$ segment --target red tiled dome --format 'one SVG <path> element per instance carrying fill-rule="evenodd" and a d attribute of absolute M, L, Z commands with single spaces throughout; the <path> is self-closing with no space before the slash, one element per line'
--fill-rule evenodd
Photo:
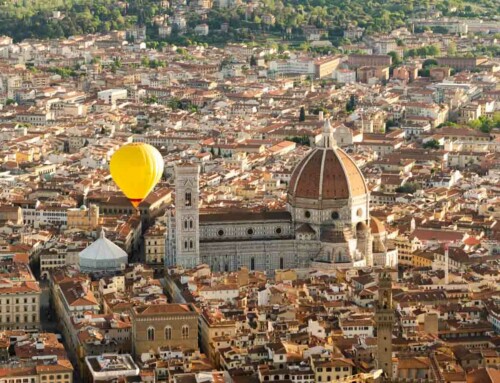
<path fill-rule="evenodd" d="M 288 194 L 290 199 L 304 198 L 302 199 L 327 200 L 345 199 L 362 195 L 367 194 L 368 190 L 362 174 L 360 170 L 352 159 L 342 150 L 336 147 L 318 147 L 312 150 L 298 165 L 293 172 L 291 177 Z"/>

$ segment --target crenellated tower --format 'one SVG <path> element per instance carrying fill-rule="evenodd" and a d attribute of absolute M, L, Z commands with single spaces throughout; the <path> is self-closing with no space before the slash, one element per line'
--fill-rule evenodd
<path fill-rule="evenodd" d="M 389 270 L 383 270 L 379 276 L 379 296 L 375 311 L 375 318 L 377 330 L 377 356 L 378 368 L 383 370 L 387 378 L 392 378 L 392 336 L 395 318 L 395 313 L 393 305 L 392 292 L 392 278 Z"/>

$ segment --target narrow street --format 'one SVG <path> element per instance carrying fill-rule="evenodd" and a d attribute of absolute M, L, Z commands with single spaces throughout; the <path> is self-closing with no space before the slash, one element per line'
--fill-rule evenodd
<path fill-rule="evenodd" d="M 42 292 L 40 299 L 40 318 L 41 326 L 43 331 L 50 332 L 59 333 L 57 326 L 57 319 L 55 313 L 54 308 L 50 307 L 50 294 L 49 285 L 47 281 L 41 281 L 39 282 Z"/>

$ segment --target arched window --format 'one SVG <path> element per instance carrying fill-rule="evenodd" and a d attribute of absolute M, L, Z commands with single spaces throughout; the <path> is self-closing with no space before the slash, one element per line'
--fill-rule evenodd
<path fill-rule="evenodd" d="M 147 337 L 148 341 L 154 341 L 155 339 L 155 329 L 153 327 L 149 327 L 147 330 Z"/>
<path fill-rule="evenodd" d="M 191 206 L 192 204 L 192 198 L 191 191 L 186 191 L 185 196 L 185 206 Z"/>
<path fill-rule="evenodd" d="M 284 258 L 282 257 L 280 257 L 280 269 L 284 269 Z"/>
<path fill-rule="evenodd" d="M 194 248 L 193 247 L 193 242 L 191 239 L 189 245 L 190 245 L 190 249 Z"/>
<path fill-rule="evenodd" d="M 188 227 L 188 222 L 186 219 L 184 222 L 184 228 L 187 229 Z"/>
<path fill-rule="evenodd" d="M 186 240 L 184 243 L 184 248 L 187 249 L 188 247 L 188 243 Z"/>
<path fill-rule="evenodd" d="M 165 340 L 171 340 L 172 338 L 172 328 L 170 326 L 166 326 L 168 327 L 165 327 Z"/>
<path fill-rule="evenodd" d="M 193 221 L 191 218 L 189 222 L 189 226 L 192 230 L 193 226 Z"/>
<path fill-rule="evenodd" d="M 251 259 L 250 266 L 250 270 L 255 270 L 255 259 L 253 256 Z"/>
<path fill-rule="evenodd" d="M 183 325 L 182 328 L 181 332 L 182 336 L 182 339 L 188 339 L 189 337 L 189 326 L 187 325 Z"/>

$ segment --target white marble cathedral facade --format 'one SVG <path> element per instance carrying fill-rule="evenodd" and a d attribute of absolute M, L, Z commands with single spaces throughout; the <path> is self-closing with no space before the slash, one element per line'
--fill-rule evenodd
<path fill-rule="evenodd" d="M 268 270 L 309 267 L 313 262 L 320 262 L 328 266 L 343 268 L 361 267 L 373 265 L 371 229 L 369 211 L 369 193 L 363 175 L 352 159 L 336 145 L 330 121 L 326 119 L 321 142 L 307 154 L 294 170 L 289 184 L 287 209 L 283 211 L 267 211 L 261 212 L 235 211 L 211 214 L 199 214 L 199 165 L 183 163 L 175 167 L 176 208 L 167 216 L 166 254 L 165 267 L 177 265 L 187 268 L 195 267 L 199 264 L 208 264 L 213 271 L 233 271 L 245 265 L 250 270 Z"/>

